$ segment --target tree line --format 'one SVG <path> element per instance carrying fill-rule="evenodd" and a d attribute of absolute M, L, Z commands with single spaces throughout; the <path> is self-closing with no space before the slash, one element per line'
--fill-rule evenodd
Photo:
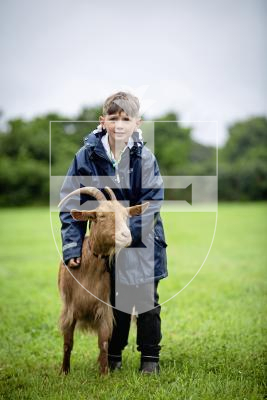
<path fill-rule="evenodd" d="M 51 175 L 65 175 L 74 155 L 83 144 L 83 137 L 95 128 L 101 111 L 100 107 L 83 108 L 75 118 L 71 118 L 54 113 L 50 113 L 27 120 L 19 118 L 10 119 L 0 131 L 0 206 L 16 206 L 40 204 L 49 204 L 49 164 L 51 155 Z M 218 152 L 219 162 L 218 189 L 219 200 L 232 201 L 267 200 L 267 118 L 263 116 L 257 116 L 235 123 L 229 127 L 227 140 L 225 144 Z M 155 134 L 155 153 L 159 163 L 162 175 L 216 175 L 216 149 L 211 146 L 206 146 L 195 141 L 192 137 L 192 129 L 181 125 L 177 123 L 178 117 L 173 111 L 157 118 L 154 126 Z M 144 138 L 148 137 L 152 127 L 144 121 L 143 126 Z M 171 190 L 166 189 L 165 199 L 173 199 L 177 195 Z M 49 148 L 49 126 L 51 127 L 51 154 Z M 190 195 L 184 193 L 185 199 Z"/>

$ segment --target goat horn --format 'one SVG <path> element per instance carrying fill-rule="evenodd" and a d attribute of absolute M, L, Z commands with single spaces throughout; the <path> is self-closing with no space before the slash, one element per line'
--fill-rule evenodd
<path fill-rule="evenodd" d="M 58 207 L 62 207 L 61 206 L 66 200 L 74 195 L 79 194 L 87 194 L 95 198 L 96 200 L 101 201 L 106 201 L 106 199 L 103 193 L 98 189 L 94 187 L 83 187 L 78 189 L 77 189 L 70 193 L 63 199 L 62 199 L 58 205 Z"/>
<path fill-rule="evenodd" d="M 105 190 L 109 195 L 111 200 L 117 200 L 115 195 L 112 189 L 106 186 L 104 189 L 105 189 Z"/>

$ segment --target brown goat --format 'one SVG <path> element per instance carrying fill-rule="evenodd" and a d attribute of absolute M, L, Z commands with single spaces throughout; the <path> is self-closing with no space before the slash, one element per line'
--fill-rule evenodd
<path fill-rule="evenodd" d="M 69 270 L 63 262 L 60 263 L 58 284 L 63 303 L 63 307 L 60 318 L 60 328 L 64 337 L 64 346 L 63 361 L 61 369 L 61 373 L 68 374 L 70 370 L 70 358 L 73 345 L 73 338 L 75 327 L 98 333 L 98 345 L 100 352 L 98 359 L 101 374 L 106 374 L 108 370 L 108 341 L 111 336 L 113 328 L 113 310 L 110 304 L 110 275 L 107 269 L 107 259 L 113 257 L 116 250 L 130 245 L 132 240 L 131 234 L 126 222 L 128 217 L 141 214 L 148 207 L 149 203 L 126 208 L 121 205 L 110 188 L 105 188 L 112 200 L 107 200 L 101 191 L 92 187 L 84 187 L 71 193 L 60 202 L 59 206 L 74 194 L 84 193 L 96 198 L 101 203 L 95 210 L 85 211 L 71 210 L 71 215 L 75 220 L 86 221 L 91 220 L 90 235 L 86 236 L 83 243 L 81 264 L 78 269 Z"/>

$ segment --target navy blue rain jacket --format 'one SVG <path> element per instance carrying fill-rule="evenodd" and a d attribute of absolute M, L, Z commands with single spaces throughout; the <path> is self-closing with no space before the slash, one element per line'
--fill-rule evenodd
<path fill-rule="evenodd" d="M 160 207 L 164 197 L 163 181 L 160 175 L 159 168 L 155 157 L 149 149 L 140 141 L 138 132 L 134 132 L 132 136 L 134 143 L 131 149 L 127 147 L 122 156 L 116 171 L 103 146 L 101 139 L 106 131 L 95 130 L 84 139 L 84 145 L 77 153 L 66 175 L 74 179 L 65 179 L 60 194 L 61 199 L 74 190 L 82 186 L 94 186 L 103 191 L 104 186 L 112 187 L 118 201 L 128 200 L 130 206 L 143 203 L 152 200 L 149 207 L 142 216 L 136 216 L 129 219 L 129 226 L 133 240 L 130 248 L 124 249 L 119 253 L 121 260 L 117 265 L 123 265 L 123 268 L 116 269 L 116 277 L 122 284 L 135 285 L 165 278 L 168 274 L 167 270 L 166 245 L 162 221 L 160 215 Z M 63 258 L 66 264 L 69 259 L 82 256 L 82 246 L 87 227 L 87 222 L 75 221 L 69 212 L 61 211 L 60 216 L 62 225 L 61 232 L 63 248 Z M 146 238 L 145 245 L 141 240 L 141 225 Z M 153 247 L 154 241 L 154 258 L 146 248 Z M 88 196 L 81 195 L 81 202 L 88 200 Z M 143 167 L 143 182 L 141 177 Z M 84 177 L 87 182 L 82 183 Z M 78 177 L 77 183 L 74 177 Z"/>

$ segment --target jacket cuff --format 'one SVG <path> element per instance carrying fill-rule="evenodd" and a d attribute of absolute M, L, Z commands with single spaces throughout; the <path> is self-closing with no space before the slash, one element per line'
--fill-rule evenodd
<path fill-rule="evenodd" d="M 76 242 L 71 242 L 66 244 L 65 244 L 62 249 L 63 253 L 63 259 L 66 264 L 71 258 L 81 257 L 82 253 L 82 246 L 80 245 Z"/>

